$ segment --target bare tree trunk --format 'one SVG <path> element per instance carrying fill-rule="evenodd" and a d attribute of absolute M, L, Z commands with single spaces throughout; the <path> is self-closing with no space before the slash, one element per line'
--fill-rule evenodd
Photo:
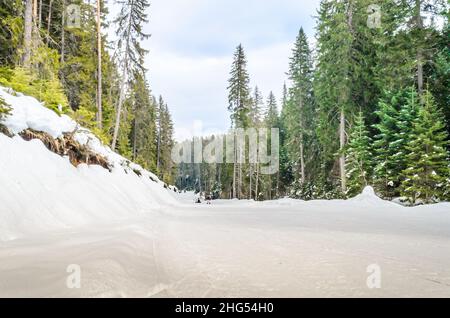
<path fill-rule="evenodd" d="M 304 151 L 303 134 L 303 132 L 301 132 L 300 135 L 300 154 L 301 172 L 301 184 L 303 185 L 305 182 L 305 168 Z"/>
<path fill-rule="evenodd" d="M 133 120 L 133 157 L 132 155 L 133 161 L 136 161 L 137 155 L 137 121 L 136 116 Z"/>
<path fill-rule="evenodd" d="M 345 129 L 345 113 L 343 109 L 341 110 L 340 119 L 340 126 L 339 130 L 340 140 L 340 148 L 341 154 L 339 162 L 340 168 L 341 185 L 342 191 L 344 194 L 347 190 L 346 170 L 345 163 L 345 154 L 343 153 L 346 142 Z"/>
<path fill-rule="evenodd" d="M 239 175 L 238 192 L 238 198 L 241 199 L 242 199 L 243 196 L 242 189 L 243 171 L 242 150 L 243 149 L 239 148 Z"/>
<path fill-rule="evenodd" d="M 42 2 L 44 1 L 40 0 L 39 3 L 39 12 L 38 25 L 40 29 L 42 26 Z"/>
<path fill-rule="evenodd" d="M 256 183 L 256 187 L 255 192 L 256 190 L 255 196 L 255 200 L 258 201 L 259 201 L 259 176 L 260 168 L 259 163 L 257 163 L 256 170 L 256 180 L 255 185 Z"/>
<path fill-rule="evenodd" d="M 125 64 L 123 67 L 122 77 L 122 81 L 120 87 L 119 100 L 116 112 L 116 118 L 114 130 L 112 143 L 111 147 L 114 152 L 116 148 L 118 135 L 120 126 L 121 114 L 123 105 L 125 98 L 125 89 L 127 70 L 127 66 L 128 62 L 126 61 L 125 60 Z"/>
<path fill-rule="evenodd" d="M 48 19 L 47 32 L 47 45 L 48 45 L 50 38 L 50 31 L 52 15 L 52 8 L 53 0 L 50 0 L 49 5 Z"/>
<path fill-rule="evenodd" d="M 236 183 L 237 165 L 237 148 L 236 139 L 236 135 L 234 132 L 234 146 L 235 144 L 234 151 L 234 156 L 233 173 L 233 199 L 237 198 L 236 193 Z"/>
<path fill-rule="evenodd" d="M 423 63 L 423 52 L 421 48 L 422 47 L 418 47 L 417 52 L 417 63 L 418 91 L 420 96 L 422 97 L 423 95 L 424 82 Z M 423 23 L 421 13 L 421 0 L 416 0 L 415 3 L 415 17 L 416 27 L 419 31 L 424 28 L 423 27 Z"/>
<path fill-rule="evenodd" d="M 65 61 L 65 26 L 66 20 L 65 22 L 66 8 L 66 0 L 61 0 L 63 1 L 62 4 L 63 8 L 62 9 L 62 19 L 61 38 L 61 63 L 62 65 Z"/>
<path fill-rule="evenodd" d="M 300 110 L 299 108 L 300 116 L 300 150 L 301 178 L 301 184 L 303 185 L 305 182 L 305 169 L 304 150 L 304 143 L 303 136 L 304 138 L 303 131 L 303 96 L 300 96 Z"/>
<path fill-rule="evenodd" d="M 101 25 L 101 0 L 97 0 L 97 39 L 98 61 L 98 65 L 97 80 L 98 84 L 97 91 L 97 124 L 99 129 L 103 129 L 102 120 L 103 122 L 102 105 L 102 48 Z"/>
<path fill-rule="evenodd" d="M 161 126 L 161 105 L 160 107 L 160 111 L 158 123 L 158 127 L 157 146 L 157 173 L 160 174 L 160 160 L 161 154 L 160 156 L 161 150 L 161 131 L 162 133 Z M 195 172 L 195 168 L 194 166 L 194 170 Z"/>
<path fill-rule="evenodd" d="M 276 193 L 276 197 L 279 198 L 280 198 L 280 193 L 279 189 L 280 185 L 280 174 L 279 169 L 277 173 L 277 178 Z"/>
<path fill-rule="evenodd" d="M 25 8 L 24 21 L 24 53 L 22 58 L 22 62 L 25 68 L 26 67 L 30 67 L 31 61 L 31 53 L 33 22 L 32 18 L 33 16 L 33 0 L 26 0 Z"/>
<path fill-rule="evenodd" d="M 249 193 L 249 197 L 250 201 L 252 198 L 253 184 L 252 186 L 253 174 L 253 165 L 251 162 L 249 168 L 250 171 L 249 176 L 250 176 L 249 185 L 249 189 L 250 189 Z"/>

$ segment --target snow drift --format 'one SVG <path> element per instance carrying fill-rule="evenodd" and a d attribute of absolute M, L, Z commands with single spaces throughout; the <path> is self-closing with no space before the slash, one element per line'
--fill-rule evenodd
<path fill-rule="evenodd" d="M 115 153 L 88 130 L 78 126 L 76 122 L 65 115 L 59 116 L 54 112 L 46 108 L 34 98 L 0 87 L 0 95 L 12 108 L 11 114 L 2 123 L 15 135 L 12 139 L 0 133 L 0 240 L 9 240 L 34 232 L 75 226 L 90 223 L 120 220 L 159 210 L 162 203 L 169 206 L 174 200 L 162 182 L 153 174 Z M 83 164 L 75 168 L 66 157 L 62 157 L 47 150 L 41 140 L 24 141 L 18 134 L 27 129 L 44 132 L 55 138 L 59 138 L 65 133 L 75 133 L 74 138 L 81 144 L 106 158 L 111 166 L 111 172 L 99 166 L 88 166 Z"/>

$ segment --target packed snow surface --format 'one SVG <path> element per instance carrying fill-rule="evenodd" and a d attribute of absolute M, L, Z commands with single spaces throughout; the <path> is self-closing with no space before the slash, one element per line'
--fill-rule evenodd
<path fill-rule="evenodd" d="M 349 200 L 307 202 L 289 199 L 261 203 L 250 201 L 214 201 L 212 205 L 194 203 L 195 196 L 191 193 L 177 194 L 163 187 L 155 176 L 114 153 L 87 130 L 78 129 L 76 139 L 108 158 L 115 165 L 111 172 L 100 167 L 82 165 L 75 169 L 66 158 L 50 153 L 39 140 L 27 142 L 17 136 L 10 138 L 0 134 L 0 297 L 234 297 L 430 297 L 450 297 L 450 203 L 410 208 L 380 200 L 369 187 L 361 195 Z M 69 117 L 57 115 L 46 109 L 34 99 L 0 88 L 0 94 L 13 108 L 13 114 L 4 123 L 16 134 L 28 128 L 47 132 L 56 138 L 75 129 L 76 125 Z M 81 288 L 69 288 L 67 284 L 73 265 L 80 266 Z M 380 288 L 370 289 L 366 283 L 373 280 L 373 265 L 380 270 Z M 141 177 L 134 173 L 134 169 L 141 171 Z"/>

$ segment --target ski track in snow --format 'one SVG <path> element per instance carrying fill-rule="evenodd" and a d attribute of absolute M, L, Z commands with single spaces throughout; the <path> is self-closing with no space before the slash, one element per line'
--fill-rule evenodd
<path fill-rule="evenodd" d="M 21 239 L 0 243 L 0 296 L 51 297 L 386 297 L 450 297 L 450 233 L 432 229 L 449 228 L 449 217 L 438 220 L 410 209 L 405 210 L 413 215 L 412 220 L 404 220 L 404 213 L 391 212 L 390 227 L 386 228 L 384 217 L 387 213 L 372 207 L 371 211 L 358 210 L 353 204 L 342 204 L 340 209 L 304 210 L 296 206 L 273 209 L 273 204 L 259 204 L 233 203 L 231 213 L 229 203 L 219 202 L 211 206 L 195 205 L 190 200 L 167 210 L 128 220 L 101 226 L 85 226 L 67 231 L 39 234 Z M 82 289 L 67 289 L 66 284 L 66 267 L 71 264 L 79 264 L 82 270 Z M 382 271 L 382 289 L 368 289 L 366 268 L 371 264 L 378 264 Z M 377 212 L 381 214 L 377 223 Z"/>

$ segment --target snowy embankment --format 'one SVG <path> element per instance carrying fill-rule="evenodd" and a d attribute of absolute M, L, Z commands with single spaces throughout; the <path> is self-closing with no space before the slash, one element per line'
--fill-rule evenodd
<path fill-rule="evenodd" d="M 77 123 L 65 115 L 60 116 L 45 107 L 34 98 L 0 87 L 0 95 L 12 108 L 11 114 L 2 122 L 15 137 L 9 137 L 0 133 L 0 240 L 9 240 L 32 233 L 81 225 L 129 218 L 158 210 L 162 204 L 171 204 L 173 197 L 155 175 L 115 153 L 101 143 L 89 130 L 78 127 Z M 94 152 L 106 158 L 111 168 L 111 172 L 99 166 L 82 164 L 76 167 L 71 164 L 68 157 L 63 157 L 49 151 L 39 139 L 25 141 L 18 134 L 27 129 L 46 133 L 55 139 L 61 137 L 66 133 L 74 133 L 74 139 Z"/>

